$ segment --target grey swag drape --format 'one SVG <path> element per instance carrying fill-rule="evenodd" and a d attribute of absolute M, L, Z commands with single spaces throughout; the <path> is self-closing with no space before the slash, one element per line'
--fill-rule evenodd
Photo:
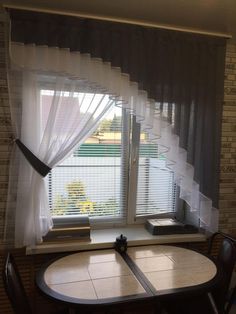
<path fill-rule="evenodd" d="M 174 133 L 180 137 L 179 145 L 187 151 L 187 162 L 194 166 L 194 179 L 199 185 L 200 192 L 211 199 L 214 207 L 218 208 L 219 172 L 220 150 L 221 120 L 223 97 L 224 64 L 226 39 L 220 38 L 144 27 L 125 24 L 86 19 L 17 10 L 10 10 L 12 35 L 12 41 L 26 44 L 45 45 L 51 47 L 68 48 L 72 51 L 79 51 L 83 53 L 88 53 L 93 57 L 100 58 L 104 61 L 109 61 L 113 67 L 120 67 L 123 73 L 128 73 L 131 81 L 137 82 L 140 90 L 145 90 L 149 97 L 167 108 L 169 122 L 173 124 Z M 173 105 L 175 109 L 174 114 L 172 109 Z"/>

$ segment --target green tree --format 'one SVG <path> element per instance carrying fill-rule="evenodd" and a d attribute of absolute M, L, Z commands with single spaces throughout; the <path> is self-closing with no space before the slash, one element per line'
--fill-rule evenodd
<path fill-rule="evenodd" d="M 68 196 L 68 200 L 74 201 L 75 200 L 79 201 L 77 200 L 85 201 L 86 199 L 86 195 L 85 188 L 84 184 L 80 181 L 72 181 L 66 185 L 67 194 Z"/>
<path fill-rule="evenodd" d="M 87 197 L 85 188 L 84 183 L 78 180 L 70 182 L 66 186 L 67 196 L 60 195 L 56 195 L 56 196 L 53 208 L 53 215 L 57 215 L 80 214 L 87 214 L 99 216 L 110 215 L 115 215 L 113 216 L 119 215 L 119 204 L 113 199 L 109 199 L 102 202 L 93 202 Z"/>
<path fill-rule="evenodd" d="M 86 201 L 87 199 L 86 195 L 85 188 L 84 184 L 80 181 L 73 181 L 69 183 L 68 183 L 66 187 L 67 193 L 67 205 L 68 211 L 76 213 L 81 212 L 82 209 L 81 204 L 81 203 Z"/>
<path fill-rule="evenodd" d="M 98 129 L 99 132 L 104 132 L 102 133 L 109 131 L 111 126 L 112 120 L 110 119 L 104 119 L 101 123 Z"/>
<path fill-rule="evenodd" d="M 52 215 L 55 216 L 65 215 L 66 214 L 66 210 L 67 206 L 66 198 L 61 195 L 57 194 L 59 195 L 56 195 L 52 211 Z"/>
<path fill-rule="evenodd" d="M 88 205 L 90 201 L 87 198 L 84 184 L 80 181 L 72 181 L 66 185 L 67 196 L 60 195 L 56 195 L 56 196 L 53 208 L 53 215 L 64 215 L 74 213 L 81 213 L 81 212 L 85 213 L 85 208 L 91 208 L 92 208 L 90 204 L 90 207 Z"/>
<path fill-rule="evenodd" d="M 116 116 L 116 114 L 115 114 L 112 120 L 110 127 L 110 131 L 115 132 L 120 132 L 121 130 L 121 116 Z"/>
<path fill-rule="evenodd" d="M 110 215 L 115 216 L 120 214 L 120 210 L 119 205 L 115 200 L 116 199 L 108 199 L 103 202 L 95 203 L 94 206 L 94 211 L 98 217 L 99 216 Z"/>

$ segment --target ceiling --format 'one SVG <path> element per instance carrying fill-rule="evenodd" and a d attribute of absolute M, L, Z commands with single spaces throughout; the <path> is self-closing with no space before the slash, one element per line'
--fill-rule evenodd
<path fill-rule="evenodd" d="M 93 15 L 97 16 L 130 20 L 136 22 L 155 24 L 162 26 L 172 27 L 191 30 L 195 31 L 226 34 L 232 35 L 234 43 L 236 40 L 236 0 L 115 0 L 40 0 L 3 0 L 4 4 L 22 6 L 34 8 L 60 11 L 69 13 Z"/>

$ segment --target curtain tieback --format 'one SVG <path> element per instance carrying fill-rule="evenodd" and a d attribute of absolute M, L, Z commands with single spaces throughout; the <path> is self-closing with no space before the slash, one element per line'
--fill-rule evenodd
<path fill-rule="evenodd" d="M 19 139 L 16 139 L 15 142 L 19 148 L 20 150 L 31 165 L 42 177 L 44 177 L 50 172 L 51 168 L 49 167 L 34 155 Z"/>

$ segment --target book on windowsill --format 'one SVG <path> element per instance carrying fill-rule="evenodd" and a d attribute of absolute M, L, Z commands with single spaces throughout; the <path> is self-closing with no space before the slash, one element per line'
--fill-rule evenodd
<path fill-rule="evenodd" d="M 80 217 L 76 216 L 67 216 L 69 217 L 64 216 L 54 217 L 53 220 L 54 225 L 52 229 L 48 232 L 46 236 L 43 237 L 43 241 L 46 242 L 60 242 L 76 240 L 77 241 L 90 241 L 90 225 L 88 216 L 84 216 Z"/>
<path fill-rule="evenodd" d="M 145 225 L 147 230 L 153 235 L 158 235 L 177 234 L 185 234 L 198 233 L 198 228 L 190 224 L 185 224 L 175 219 L 169 218 L 163 218 L 159 219 L 151 219 L 147 220 L 146 225 Z"/>

